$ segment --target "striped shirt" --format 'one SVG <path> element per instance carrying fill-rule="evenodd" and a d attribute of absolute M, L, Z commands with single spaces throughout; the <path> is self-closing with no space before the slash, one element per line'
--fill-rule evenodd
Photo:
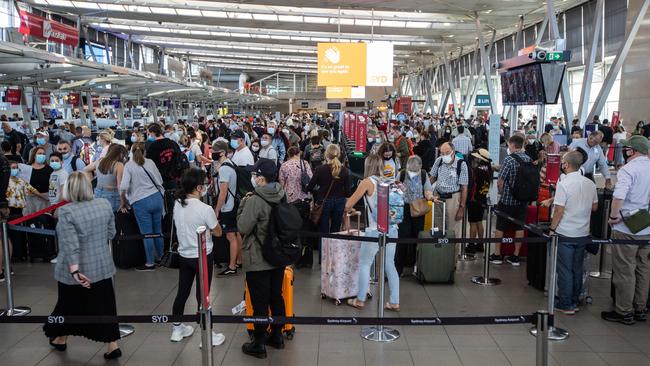
<path fill-rule="evenodd" d="M 471 139 L 464 134 L 462 134 L 455 137 L 452 141 L 453 146 L 454 144 L 454 149 L 458 152 L 466 156 L 473 150 Z"/>

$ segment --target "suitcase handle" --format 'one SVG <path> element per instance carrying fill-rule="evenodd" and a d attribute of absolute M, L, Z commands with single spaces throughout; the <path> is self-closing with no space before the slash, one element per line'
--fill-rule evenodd
<path fill-rule="evenodd" d="M 443 209 L 442 210 L 442 235 L 446 237 L 446 201 L 442 200 L 440 204 L 442 204 Z M 432 200 L 432 211 L 431 209 L 432 214 L 431 230 L 432 236 L 435 232 L 435 212 L 436 212 L 435 208 L 436 202 Z"/>
<path fill-rule="evenodd" d="M 344 230 L 350 235 L 352 231 L 351 227 L 350 218 L 354 216 L 356 216 L 357 220 L 357 233 L 360 233 L 361 229 L 360 224 L 361 212 L 359 211 L 355 211 L 351 213 L 345 213 L 345 221 L 347 224 L 347 230 Z"/>

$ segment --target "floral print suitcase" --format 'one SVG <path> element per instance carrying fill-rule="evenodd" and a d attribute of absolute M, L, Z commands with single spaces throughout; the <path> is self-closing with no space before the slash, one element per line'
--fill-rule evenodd
<path fill-rule="evenodd" d="M 358 288 L 359 262 L 359 255 L 361 242 L 357 241 L 328 238 L 323 238 L 321 248 L 322 252 L 321 267 L 321 297 L 334 299 L 336 305 L 340 305 L 343 299 L 349 298 L 357 296 Z M 359 229 L 340 232 L 336 234 L 362 236 L 363 234 Z M 357 215 L 357 228 L 359 228 L 360 215 Z"/>

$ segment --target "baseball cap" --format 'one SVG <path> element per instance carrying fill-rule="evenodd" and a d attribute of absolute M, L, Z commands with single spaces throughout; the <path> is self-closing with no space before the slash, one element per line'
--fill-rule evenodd
<path fill-rule="evenodd" d="M 623 146 L 631 148 L 643 154 L 648 154 L 650 147 L 650 142 L 647 138 L 640 135 L 635 135 L 627 139 L 621 140 L 620 142 Z"/>
<path fill-rule="evenodd" d="M 244 139 L 245 137 L 244 132 L 240 130 L 236 130 L 231 134 L 231 138 L 240 138 Z"/>
<path fill-rule="evenodd" d="M 268 181 L 274 181 L 276 176 L 277 171 L 277 167 L 276 163 L 272 160 L 264 158 L 260 158 L 254 165 L 247 167 L 247 170 L 254 174 L 260 175 L 264 177 Z"/>

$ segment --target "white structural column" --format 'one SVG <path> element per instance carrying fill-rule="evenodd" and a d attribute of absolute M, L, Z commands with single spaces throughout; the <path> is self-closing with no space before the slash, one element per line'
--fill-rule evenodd
<path fill-rule="evenodd" d="M 454 113 L 457 118 L 459 114 L 458 111 L 458 104 L 456 98 L 455 88 L 453 75 L 453 71 L 450 65 L 449 60 L 444 43 L 443 46 L 443 61 L 445 66 L 446 78 L 446 82 L 448 91 L 451 95 Z"/>
<path fill-rule="evenodd" d="M 425 78 L 426 96 L 427 102 L 431 110 L 432 114 L 436 113 L 436 109 L 433 102 L 433 95 L 434 93 L 432 85 L 432 81 L 435 81 L 437 77 L 439 69 L 439 67 L 434 67 L 436 68 L 429 71 L 431 72 L 433 76 L 431 78 L 427 77 Z"/>
<path fill-rule="evenodd" d="M 79 103 L 78 105 L 80 122 L 82 126 L 89 126 L 89 124 L 86 119 L 86 114 L 84 111 L 83 94 L 80 90 L 79 93 Z"/>
<path fill-rule="evenodd" d="M 569 125 L 573 119 L 574 115 L 573 109 L 567 77 L 567 71 L 565 71 L 565 76 L 562 81 L 561 92 L 562 106 L 566 124 Z M 555 14 L 554 3 L 553 1 L 547 1 L 547 16 L 549 23 L 551 39 L 555 40 L 560 38 L 559 27 L 558 29 L 557 19 Z"/>
<path fill-rule="evenodd" d="M 520 16 L 519 19 L 518 29 L 516 34 L 515 43 L 515 55 L 519 49 L 524 48 L 523 29 L 524 25 L 524 16 Z M 510 115 L 509 122 L 510 136 L 512 136 L 518 127 L 518 108 L 515 104 L 510 107 Z M 545 20 L 548 21 L 548 17 L 546 17 Z"/>
<path fill-rule="evenodd" d="M 33 92 L 34 103 L 36 106 L 37 116 L 40 124 L 44 121 L 43 109 L 40 97 L 40 90 L 37 85 L 32 88 Z"/>
<path fill-rule="evenodd" d="M 494 89 L 492 83 L 489 61 L 489 55 L 491 52 L 491 47 L 494 43 L 494 41 L 491 42 L 487 53 L 486 53 L 484 45 L 485 45 L 484 38 L 482 32 L 480 20 L 477 12 L 475 12 L 475 18 L 477 31 L 477 35 L 479 40 L 479 46 L 481 53 L 481 59 L 483 71 L 485 78 L 487 90 L 490 101 L 490 108 L 491 114 L 497 114 L 496 105 L 496 99 L 494 93 Z"/>
<path fill-rule="evenodd" d="M 535 45 L 539 45 L 542 42 L 544 33 L 545 33 L 548 23 L 549 18 L 548 14 L 547 14 L 544 19 L 539 28 L 537 28 L 537 35 L 535 43 Z M 521 20 L 524 17 L 520 17 Z"/>
<path fill-rule="evenodd" d="M 602 11 L 604 3 L 604 0 L 598 0 L 597 2 L 592 25 L 591 38 L 589 44 L 589 52 L 587 61 L 584 72 L 582 83 L 582 87 L 580 96 L 578 113 L 577 117 L 579 118 L 581 128 L 585 125 L 588 112 L 590 94 L 592 83 L 595 63 L 603 17 L 602 16 Z"/>
<path fill-rule="evenodd" d="M 638 10 L 623 44 L 619 50 L 614 60 L 604 81 L 601 89 L 588 116 L 588 120 L 592 120 L 594 115 L 599 114 L 602 110 L 617 76 L 621 69 L 643 20 L 650 4 L 650 0 L 643 0 Z"/>
<path fill-rule="evenodd" d="M 94 107 L 92 97 L 92 95 L 90 91 L 86 91 L 86 96 L 88 108 L 88 113 L 91 123 L 93 119 L 94 120 L 95 120 Z"/>
<path fill-rule="evenodd" d="M 465 114 L 468 114 L 471 109 L 474 105 L 475 98 L 478 92 L 478 87 L 484 75 L 486 75 L 486 71 L 483 66 L 482 60 L 482 56 L 484 51 L 484 43 L 480 43 L 483 41 L 481 36 L 479 40 L 479 46 L 477 57 L 481 57 L 481 67 L 479 67 L 478 75 L 474 84 L 467 106 Z M 496 35 L 496 31 L 493 30 L 490 42 L 488 46 L 487 55 L 491 54 L 492 50 L 495 40 Z M 490 77 L 489 69 L 487 71 L 488 78 Z"/>

